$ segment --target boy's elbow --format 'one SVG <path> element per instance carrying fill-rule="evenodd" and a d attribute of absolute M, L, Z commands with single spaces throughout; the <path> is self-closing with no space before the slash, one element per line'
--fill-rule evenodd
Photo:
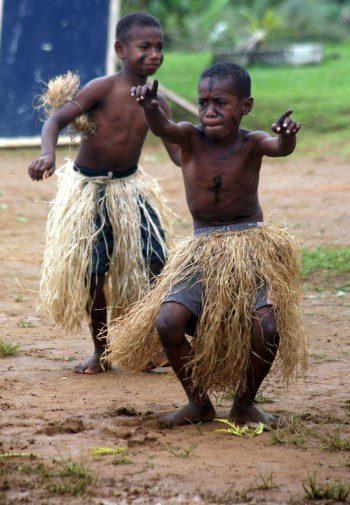
<path fill-rule="evenodd" d="M 295 145 L 293 146 L 282 150 L 281 155 L 282 157 L 286 157 L 290 155 L 294 152 L 295 148 Z"/>
<path fill-rule="evenodd" d="M 45 121 L 43 129 L 48 130 L 56 129 L 60 131 L 61 130 L 66 126 L 61 119 L 55 115 L 57 114 L 54 114 Z"/>

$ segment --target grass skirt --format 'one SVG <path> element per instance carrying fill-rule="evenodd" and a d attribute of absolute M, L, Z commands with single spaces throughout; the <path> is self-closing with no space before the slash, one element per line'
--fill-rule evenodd
<path fill-rule="evenodd" d="M 209 391 L 235 391 L 244 385 L 250 352 L 253 310 L 259 285 L 266 285 L 268 297 L 273 304 L 280 338 L 280 345 L 274 367 L 287 382 L 304 373 L 306 366 L 306 340 L 300 316 L 299 305 L 301 296 L 300 281 L 300 251 L 297 242 L 284 230 L 271 224 L 243 231 L 227 231 L 186 238 L 179 242 L 156 284 L 147 295 L 112 326 L 110 333 L 112 342 L 109 347 L 108 359 L 128 369 L 140 371 L 159 354 L 160 344 L 155 328 L 156 320 L 163 300 L 183 278 L 194 278 L 199 271 L 203 289 L 203 309 L 192 344 L 195 355 L 190 364 L 193 382 Z"/>
<path fill-rule="evenodd" d="M 162 238 L 156 225 L 152 220 L 145 202 L 153 208 L 163 229 L 169 230 L 169 214 L 158 183 L 139 169 L 134 175 L 119 179 L 111 179 L 104 177 L 86 177 L 73 170 L 73 162 L 69 161 L 56 172 L 58 179 L 58 190 L 49 213 L 46 231 L 46 246 L 42 271 L 40 295 L 41 306 L 45 315 L 50 316 L 68 332 L 80 328 L 86 312 L 86 308 L 91 303 L 89 289 L 91 273 L 94 242 L 105 223 L 107 210 L 112 226 L 114 242 L 113 252 L 105 284 L 105 291 L 112 318 L 117 317 L 131 304 L 142 297 L 149 288 L 149 274 L 148 267 L 142 253 L 141 226 L 140 208 L 142 208 L 149 230 L 155 233 L 165 253 L 169 244 Z M 101 217 L 101 228 L 96 228 L 95 219 L 98 212 Z M 105 191 L 100 191 L 101 185 L 105 186 Z"/>

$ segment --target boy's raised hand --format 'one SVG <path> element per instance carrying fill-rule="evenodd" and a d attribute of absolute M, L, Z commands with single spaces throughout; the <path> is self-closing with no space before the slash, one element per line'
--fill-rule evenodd
<path fill-rule="evenodd" d="M 131 90 L 131 96 L 135 98 L 139 105 L 145 108 L 152 109 L 156 109 L 159 104 L 157 97 L 158 84 L 158 80 L 154 80 L 152 86 L 146 85 L 134 87 Z"/>
<path fill-rule="evenodd" d="M 288 110 L 284 112 L 276 122 L 271 125 L 271 128 L 273 132 L 279 135 L 294 135 L 298 132 L 301 127 L 301 123 L 293 121 L 290 117 L 293 111 L 292 109 L 288 109 Z"/>
<path fill-rule="evenodd" d="M 55 169 L 55 161 L 53 157 L 48 155 L 43 155 L 33 160 L 28 169 L 29 174 L 32 180 L 38 181 L 49 177 L 54 173 Z"/>

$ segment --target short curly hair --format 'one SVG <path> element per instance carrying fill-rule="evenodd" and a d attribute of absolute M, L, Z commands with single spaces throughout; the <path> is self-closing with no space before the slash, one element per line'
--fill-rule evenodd
<path fill-rule="evenodd" d="M 125 42 L 128 40 L 130 31 L 135 27 L 155 27 L 161 29 L 161 26 L 158 20 L 152 16 L 146 13 L 132 13 L 122 17 L 117 24 L 116 29 L 116 39 Z"/>
<path fill-rule="evenodd" d="M 209 67 L 203 71 L 200 77 L 199 82 L 207 78 L 215 78 L 221 80 L 229 80 L 232 82 L 234 94 L 238 96 L 239 99 L 247 98 L 251 96 L 251 79 L 249 73 L 242 67 L 236 64 L 229 62 L 219 62 Z"/>

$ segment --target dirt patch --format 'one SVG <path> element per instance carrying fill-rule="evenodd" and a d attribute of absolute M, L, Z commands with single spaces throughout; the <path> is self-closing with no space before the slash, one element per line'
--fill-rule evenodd
<path fill-rule="evenodd" d="M 66 504 L 141 504 L 154 505 L 234 503 L 307 504 L 303 483 L 309 474 L 315 475 L 317 484 L 331 483 L 336 486 L 348 481 L 349 397 L 350 313 L 349 275 L 313 274 L 306 279 L 303 306 L 310 339 L 310 365 L 306 379 L 288 389 L 271 376 L 264 386 L 259 401 L 266 410 L 284 414 L 289 420 L 288 427 L 282 431 L 263 434 L 253 439 L 235 437 L 216 432 L 219 422 L 164 431 L 158 427 L 157 418 L 185 403 L 184 394 L 168 368 L 163 374 L 130 374 L 118 369 L 94 376 L 82 376 L 73 373 L 75 364 L 85 359 L 92 349 L 87 324 L 81 334 L 69 336 L 35 310 L 44 242 L 44 230 L 49 201 L 55 192 L 55 179 L 33 184 L 26 176 L 26 168 L 34 152 L 3 152 L 0 164 L 0 304 L 1 338 L 21 346 L 19 355 L 0 359 L 0 454 L 11 452 L 33 452 L 37 457 L 34 461 L 24 457 L 0 459 L 0 503 Z M 262 174 L 261 199 L 265 214 L 278 223 L 284 219 L 306 247 L 349 245 L 348 224 L 350 220 L 348 193 L 350 179 L 348 167 L 329 160 L 312 163 L 286 159 L 265 163 Z M 163 151 L 153 148 L 145 151 L 142 164 L 159 179 L 178 217 L 175 223 L 177 234 L 183 236 L 191 232 L 191 222 L 185 203 L 180 171 L 167 160 Z M 212 396 L 218 418 L 227 416 L 232 399 Z M 93 456 L 92 448 L 120 448 L 117 455 Z"/>
<path fill-rule="evenodd" d="M 40 428 L 37 432 L 39 434 L 44 434 L 48 436 L 53 436 L 59 434 L 74 434 L 82 432 L 86 429 L 82 420 L 78 418 L 68 418 L 61 421 L 57 421 L 49 422 L 44 426 Z"/>
<path fill-rule="evenodd" d="M 129 417 L 135 417 L 140 415 L 142 414 L 137 413 L 135 409 L 134 408 L 122 407 L 118 407 L 120 408 L 112 409 L 109 412 L 109 416 L 112 417 L 124 416 Z"/>

